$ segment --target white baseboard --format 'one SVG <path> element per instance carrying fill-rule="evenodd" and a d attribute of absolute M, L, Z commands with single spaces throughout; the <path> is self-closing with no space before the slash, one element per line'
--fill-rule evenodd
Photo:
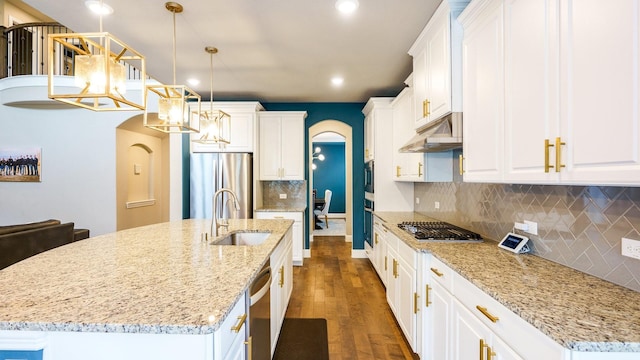
<path fill-rule="evenodd" d="M 309 249 L 304 249 L 304 255 L 303 253 L 304 258 L 311 258 L 311 250 Z"/>
<path fill-rule="evenodd" d="M 352 235 L 345 235 L 345 242 L 352 243 L 353 237 Z"/>
<path fill-rule="evenodd" d="M 352 249 L 352 258 L 368 258 L 368 257 L 365 250 L 361 249 L 357 250 L 356 249 Z"/>
<path fill-rule="evenodd" d="M 337 218 L 346 219 L 346 214 L 344 213 L 328 213 L 327 216 L 328 218 L 335 219 Z"/>

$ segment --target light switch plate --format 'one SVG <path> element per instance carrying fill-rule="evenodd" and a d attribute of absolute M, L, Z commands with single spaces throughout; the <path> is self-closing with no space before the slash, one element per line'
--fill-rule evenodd
<path fill-rule="evenodd" d="M 279 199 L 287 199 L 287 194 L 285 193 L 283 194 L 279 194 Z"/>

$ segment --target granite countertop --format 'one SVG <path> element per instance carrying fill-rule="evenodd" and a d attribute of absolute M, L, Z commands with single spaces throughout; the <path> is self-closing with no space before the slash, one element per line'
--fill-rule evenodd
<path fill-rule="evenodd" d="M 383 221 L 386 228 L 408 245 L 418 251 L 430 253 L 462 276 L 565 348 L 578 351 L 640 352 L 640 293 L 553 262 L 531 254 L 514 254 L 498 248 L 496 240 L 486 239 L 481 243 L 450 243 L 417 241 L 409 234 L 397 227 L 397 223 L 404 221 L 414 221 L 435 220 L 421 214 L 408 212 L 373 212 Z"/>
<path fill-rule="evenodd" d="M 306 210 L 306 206 L 284 205 L 275 205 L 273 206 L 264 206 L 255 210 L 255 211 L 260 212 L 303 212 Z"/>
<path fill-rule="evenodd" d="M 229 220 L 229 231 L 270 231 L 270 235 L 263 244 L 254 246 L 211 245 L 200 236 L 210 229 L 210 220 L 190 219 L 140 227 L 94 237 L 53 249 L 0 270 L 0 330 L 148 333 L 183 334 L 208 334 L 217 330 L 234 305 L 240 298 L 292 224 L 293 220 Z"/>

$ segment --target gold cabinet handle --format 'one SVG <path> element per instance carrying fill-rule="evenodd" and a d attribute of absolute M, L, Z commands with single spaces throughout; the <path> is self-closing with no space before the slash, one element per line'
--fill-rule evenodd
<path fill-rule="evenodd" d="M 496 357 L 496 354 L 492 349 L 491 347 L 487 346 L 487 350 L 486 355 L 487 355 L 486 359 L 488 360 L 492 360 L 495 355 Z"/>
<path fill-rule="evenodd" d="M 545 162 L 544 169 L 545 173 L 548 173 L 550 168 L 553 168 L 554 166 L 550 164 L 549 148 L 554 146 L 555 145 L 550 143 L 549 139 L 545 139 L 544 144 L 544 152 Z"/>
<path fill-rule="evenodd" d="M 423 165 L 420 161 L 418 164 L 418 177 L 422 177 L 422 167 Z"/>
<path fill-rule="evenodd" d="M 426 307 L 430 307 L 429 306 L 432 302 L 430 301 L 430 297 L 429 293 L 431 289 L 432 288 L 428 285 L 426 285 L 425 298 L 426 296 Z"/>
<path fill-rule="evenodd" d="M 247 360 L 252 360 L 252 336 L 249 336 L 248 340 L 244 342 L 245 346 L 246 344 L 248 348 L 247 351 L 248 357 L 247 355 Z"/>
<path fill-rule="evenodd" d="M 279 269 L 280 278 L 279 282 L 279 286 L 282 288 L 284 284 L 284 266 L 280 266 L 282 267 Z"/>
<path fill-rule="evenodd" d="M 387 259 L 387 255 L 385 255 L 385 262 L 384 260 L 385 271 L 389 270 L 388 269 L 388 266 L 387 261 L 388 263 Z"/>
<path fill-rule="evenodd" d="M 430 114 L 429 108 L 430 102 L 428 99 L 425 99 L 423 102 L 423 117 L 428 117 Z"/>
<path fill-rule="evenodd" d="M 562 142 L 560 137 L 557 137 L 555 141 L 556 155 L 556 159 L 555 170 L 556 172 L 560 172 L 562 168 L 567 166 L 561 163 L 561 146 L 567 144 L 564 142 Z"/>
<path fill-rule="evenodd" d="M 438 269 L 431 267 L 433 268 L 430 268 L 431 271 L 439 277 L 441 277 L 445 274 L 441 273 Z"/>
<path fill-rule="evenodd" d="M 377 246 L 378 242 L 378 233 L 375 233 L 374 236 L 374 242 Z"/>
<path fill-rule="evenodd" d="M 237 317 L 238 321 L 232 328 L 231 326 L 231 331 L 238 333 L 243 326 L 245 322 L 247 315 L 245 314 L 242 315 Z"/>
<path fill-rule="evenodd" d="M 480 346 L 479 352 L 480 356 L 479 358 L 480 360 L 484 360 L 484 349 L 486 346 L 486 345 L 483 339 L 480 339 L 479 342 L 479 348 Z"/>
<path fill-rule="evenodd" d="M 418 304 L 418 300 L 419 296 L 417 292 L 414 292 L 414 314 L 417 314 L 418 310 L 419 312 Z"/>
<path fill-rule="evenodd" d="M 462 154 L 460 154 L 459 157 L 459 175 L 463 175 L 464 173 L 463 162 L 464 158 Z"/>
<path fill-rule="evenodd" d="M 484 307 L 479 306 L 481 305 L 477 305 L 476 308 L 491 321 L 494 323 L 496 323 L 499 319 L 499 317 L 495 316 L 488 312 L 488 310 Z"/>
<path fill-rule="evenodd" d="M 400 177 L 401 175 L 401 166 L 396 166 L 396 177 Z"/>
<path fill-rule="evenodd" d="M 397 278 L 398 277 L 397 268 L 398 263 L 395 258 L 394 260 L 393 258 L 393 274 L 394 278 Z"/>

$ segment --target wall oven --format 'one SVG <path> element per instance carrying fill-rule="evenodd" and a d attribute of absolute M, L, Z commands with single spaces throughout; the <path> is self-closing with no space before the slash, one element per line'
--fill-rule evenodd
<path fill-rule="evenodd" d="M 372 236 L 373 238 L 373 219 L 374 203 L 373 198 L 371 193 L 365 193 L 364 206 L 364 239 L 369 245 L 373 247 Z"/>
<path fill-rule="evenodd" d="M 365 162 L 364 175 L 364 189 L 365 193 L 369 193 L 373 194 L 374 192 L 374 162 L 375 161 L 372 160 Z"/>

